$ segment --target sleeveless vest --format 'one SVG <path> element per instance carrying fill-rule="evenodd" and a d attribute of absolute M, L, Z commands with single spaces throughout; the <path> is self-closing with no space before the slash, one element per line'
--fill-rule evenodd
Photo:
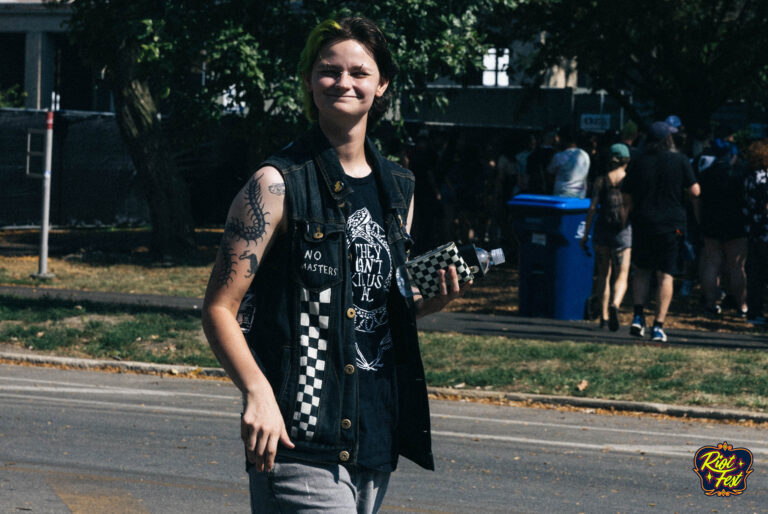
<path fill-rule="evenodd" d="M 285 182 L 287 231 L 277 235 L 241 305 L 239 319 L 252 353 L 272 387 L 295 449 L 279 448 L 278 456 L 325 463 L 355 464 L 357 457 L 358 400 L 351 257 L 347 252 L 345 228 L 350 211 L 346 197 L 352 192 L 335 152 L 316 125 L 311 131 L 262 163 L 279 169 Z M 397 439 L 400 454 L 427 469 L 434 469 L 431 445 L 429 410 L 423 366 L 419 350 L 414 307 L 404 266 L 411 243 L 405 224 L 414 188 L 414 178 L 411 172 L 383 158 L 369 139 L 365 147 L 382 193 L 385 229 L 392 256 L 393 279 L 388 305 L 395 358 L 398 396 Z"/>

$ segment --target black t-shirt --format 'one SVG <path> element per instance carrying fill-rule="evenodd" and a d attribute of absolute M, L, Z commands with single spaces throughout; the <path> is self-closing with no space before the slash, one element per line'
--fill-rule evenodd
<path fill-rule="evenodd" d="M 632 196 L 632 206 L 631 221 L 635 229 L 651 233 L 666 233 L 678 230 L 685 231 L 686 225 L 686 190 L 697 182 L 687 157 L 681 153 L 668 151 L 657 153 L 646 153 L 630 164 L 622 189 L 622 191 Z"/>
<path fill-rule="evenodd" d="M 351 207 L 346 229 L 349 253 L 351 257 L 353 300 L 356 313 L 355 326 L 359 395 L 359 444 L 358 465 L 381 471 L 394 471 L 398 459 L 394 436 L 397 420 L 396 389 L 394 358 L 387 307 L 388 296 L 393 274 L 390 250 L 384 229 L 384 220 L 379 188 L 373 172 L 366 177 L 359 179 L 346 177 L 354 192 L 348 196 Z"/>
<path fill-rule="evenodd" d="M 708 166 L 700 169 L 698 179 L 701 189 L 700 201 L 701 207 L 701 231 L 704 236 L 708 237 L 729 239 L 744 236 L 746 220 L 743 210 L 745 204 L 744 181 L 744 174 L 740 168 L 736 168 L 730 164 L 730 154 L 716 159 Z"/>
<path fill-rule="evenodd" d="M 526 172 L 528 183 L 526 193 L 535 194 L 551 194 L 552 192 L 548 186 L 549 179 L 547 177 L 548 173 L 547 168 L 549 164 L 556 152 L 554 148 L 550 146 L 540 146 L 533 150 L 528 157 L 526 165 Z"/>

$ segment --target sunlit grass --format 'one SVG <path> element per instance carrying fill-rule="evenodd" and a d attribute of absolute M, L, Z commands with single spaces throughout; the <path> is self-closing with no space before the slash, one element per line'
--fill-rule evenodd
<path fill-rule="evenodd" d="M 562 341 L 553 342 L 455 334 L 425 333 L 420 336 L 428 383 L 437 386 L 452 386 L 463 383 L 466 388 L 480 387 L 503 391 L 565 395 L 684 404 L 734 406 L 764 409 L 768 406 L 768 356 L 764 351 L 740 349 L 674 348 L 639 345 L 613 345 Z M 582 390 L 577 387 L 580 383 L 587 386 Z"/>
<path fill-rule="evenodd" d="M 47 299 L 35 300 L 0 297 L 0 342 L 43 352 L 50 352 L 60 355 L 196 365 L 203 366 L 216 366 L 217 362 L 206 342 L 201 329 L 199 313 L 195 312 L 83 303 L 77 304 L 71 302 Z"/>
<path fill-rule="evenodd" d="M 48 270 L 56 276 L 48 281 L 42 282 L 30 276 L 38 271 L 38 258 L 29 256 L 15 257 L 2 256 L 0 260 L 0 285 L 12 285 L 46 287 L 65 289 L 117 292 L 136 294 L 159 294 L 186 297 L 199 297 L 203 296 L 212 264 L 196 265 L 178 265 L 167 267 L 161 265 L 107 262 L 91 262 L 73 259 L 49 258 Z"/>

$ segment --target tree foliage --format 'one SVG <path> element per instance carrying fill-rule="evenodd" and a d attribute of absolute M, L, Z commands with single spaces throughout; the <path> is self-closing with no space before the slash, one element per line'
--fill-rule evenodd
<path fill-rule="evenodd" d="M 252 163 L 256 163 L 306 123 L 302 116 L 296 67 L 304 39 L 314 25 L 327 17 L 363 14 L 378 22 L 390 39 L 391 47 L 402 72 L 393 86 L 397 92 L 421 101 L 426 84 L 442 75 L 459 76 L 480 64 L 485 49 L 477 17 L 497 4 L 510 4 L 510 0 L 382 0 L 376 2 L 325 0 L 165 0 L 55 0 L 74 11 L 69 26 L 73 40 L 87 60 L 110 85 L 115 98 L 117 120 L 142 180 L 152 213 L 156 249 L 161 253 L 187 252 L 192 226 L 187 193 L 175 157 L 205 137 L 226 112 L 240 112 L 240 133 L 247 140 Z"/>
<path fill-rule="evenodd" d="M 18 108 L 23 107 L 25 98 L 27 96 L 20 85 L 15 85 L 5 89 L 0 89 L 0 107 Z"/>
<path fill-rule="evenodd" d="M 578 71 L 589 76 L 595 89 L 604 89 L 618 99 L 632 112 L 633 108 L 619 91 L 629 89 L 636 99 L 653 101 L 657 117 L 677 113 L 689 127 L 703 129 L 708 126 L 712 113 L 729 100 L 754 99 L 765 90 L 768 53 L 764 51 L 768 44 L 768 3 L 760 0 L 593 0 L 526 0 L 507 18 L 502 17 L 490 22 L 495 25 L 494 38 L 523 39 L 534 43 L 535 51 L 527 63 L 528 71 L 539 77 L 553 66 L 568 60 L 576 60 Z"/>

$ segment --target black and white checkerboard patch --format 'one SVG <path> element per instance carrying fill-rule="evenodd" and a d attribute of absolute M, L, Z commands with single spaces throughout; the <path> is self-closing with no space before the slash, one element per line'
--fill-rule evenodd
<path fill-rule="evenodd" d="M 313 292 L 303 288 L 301 292 L 299 333 L 301 354 L 300 358 L 299 381 L 295 408 L 291 430 L 291 437 L 312 440 L 314 436 L 317 424 L 321 393 L 326 362 L 326 354 L 328 345 L 331 292 L 330 288 L 317 292 Z"/>
<path fill-rule="evenodd" d="M 460 283 L 465 283 L 473 278 L 470 268 L 460 256 L 455 243 L 448 243 L 429 252 L 410 260 L 406 264 L 411 282 L 417 287 L 424 298 L 429 298 L 435 296 L 439 293 L 440 280 L 438 271 L 452 265 L 456 267 Z"/>

